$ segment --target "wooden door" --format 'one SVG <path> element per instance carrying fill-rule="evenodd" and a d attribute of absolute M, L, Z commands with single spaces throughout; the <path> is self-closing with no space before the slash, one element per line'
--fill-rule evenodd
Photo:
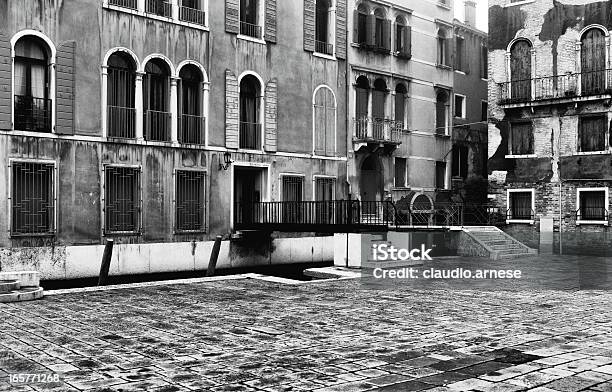
<path fill-rule="evenodd" d="M 511 98 L 514 100 L 529 100 L 531 96 L 531 44 L 527 41 L 522 40 L 517 42 L 512 46 L 511 53 L 510 67 L 511 77 Z"/>
<path fill-rule="evenodd" d="M 605 90 L 605 60 L 605 52 L 606 48 L 605 37 L 603 33 L 600 29 L 591 29 L 584 34 L 581 40 L 581 82 L 582 94 L 602 94 Z"/>

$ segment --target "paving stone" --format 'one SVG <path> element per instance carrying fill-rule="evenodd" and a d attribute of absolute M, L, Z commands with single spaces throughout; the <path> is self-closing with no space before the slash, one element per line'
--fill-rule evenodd
<path fill-rule="evenodd" d="M 555 389 L 561 392 L 571 392 L 580 391 L 587 388 L 599 383 L 596 381 L 590 380 L 574 376 L 570 376 L 556 380 L 543 386 L 548 388 Z"/>

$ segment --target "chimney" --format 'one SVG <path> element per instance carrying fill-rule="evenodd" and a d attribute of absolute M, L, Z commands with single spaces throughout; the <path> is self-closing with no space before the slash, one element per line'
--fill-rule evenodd
<path fill-rule="evenodd" d="M 467 0 L 464 2 L 465 8 L 465 14 L 464 16 L 465 24 L 475 27 L 476 23 L 476 2 L 472 0 Z"/>

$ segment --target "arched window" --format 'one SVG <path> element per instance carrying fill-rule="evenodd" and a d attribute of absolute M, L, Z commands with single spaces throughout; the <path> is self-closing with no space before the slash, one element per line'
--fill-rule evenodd
<path fill-rule="evenodd" d="M 179 122 L 179 140 L 181 143 L 204 144 L 205 140 L 204 123 L 205 119 L 202 112 L 202 74 L 199 68 L 192 64 L 187 64 L 180 69 L 179 76 L 179 92 L 178 96 L 179 100 L 178 104 Z"/>
<path fill-rule="evenodd" d="M 448 133 L 448 105 L 449 96 L 447 92 L 442 90 L 437 93 L 436 100 L 436 134 L 447 135 Z"/>
<path fill-rule="evenodd" d="M 316 90 L 314 98 L 314 138 L 315 142 L 314 151 L 316 155 L 335 156 L 336 132 L 336 104 L 334 95 L 332 90 L 326 86 L 322 86 Z"/>
<path fill-rule="evenodd" d="M 50 47 L 41 39 L 34 36 L 23 36 L 15 43 L 14 74 L 14 113 L 15 129 L 42 132 L 51 132 L 52 101 L 50 94 Z"/>
<path fill-rule="evenodd" d="M 362 75 L 357 78 L 355 87 L 356 97 L 355 120 L 355 136 L 360 139 L 367 137 L 368 131 L 368 123 L 369 111 L 368 107 L 369 93 L 370 88 L 368 78 Z"/>
<path fill-rule="evenodd" d="M 367 31 L 368 9 L 362 4 L 360 4 L 357 9 L 356 14 L 355 12 L 356 17 L 354 21 L 355 27 L 353 40 L 360 45 L 367 45 Z"/>
<path fill-rule="evenodd" d="M 332 18 L 331 11 L 331 5 L 330 0 L 316 0 L 315 33 L 315 51 L 322 54 L 333 55 L 333 49 L 332 38 L 330 34 L 332 31 L 330 22 Z"/>
<path fill-rule="evenodd" d="M 263 35 L 262 34 L 262 29 L 259 14 L 259 0 L 240 0 L 240 34 L 252 37 L 261 39 Z"/>
<path fill-rule="evenodd" d="M 261 149 L 262 144 L 261 141 L 262 136 L 260 118 L 260 100 L 262 87 L 258 79 L 253 75 L 245 75 L 240 82 L 240 127 L 239 148 L 256 150 Z"/>
<path fill-rule="evenodd" d="M 385 113 L 386 99 L 388 92 L 386 82 L 382 79 L 376 79 L 374 83 L 374 89 L 372 93 L 372 117 L 373 121 L 372 125 L 373 137 L 377 140 L 382 140 L 386 139 L 385 130 L 386 118 Z"/>
<path fill-rule="evenodd" d="M 531 49 L 532 47 L 529 41 L 521 39 L 515 42 L 510 49 L 510 57 L 511 95 L 512 99 L 531 99 Z"/>
<path fill-rule="evenodd" d="M 395 50 L 399 56 L 406 57 L 411 57 L 411 28 L 407 24 L 404 18 L 400 16 L 396 17 L 395 40 Z"/>
<path fill-rule="evenodd" d="M 375 47 L 380 50 L 385 50 L 390 48 L 387 41 L 390 36 L 390 26 L 385 18 L 384 10 L 377 8 L 374 13 L 375 20 L 374 39 Z"/>
<path fill-rule="evenodd" d="M 396 129 L 406 129 L 406 120 L 405 116 L 406 112 L 406 95 L 407 91 L 406 86 L 402 83 L 398 83 L 396 87 L 395 94 L 395 113 Z"/>
<path fill-rule="evenodd" d="M 604 92 L 606 87 L 606 82 L 605 78 L 606 72 L 606 42 L 604 32 L 598 28 L 592 28 L 583 33 L 581 40 L 581 92 L 583 95 L 600 94 Z"/>
<path fill-rule="evenodd" d="M 164 60 L 158 58 L 154 58 L 146 63 L 143 84 L 143 91 L 145 122 L 145 136 L 146 140 L 165 141 L 170 141 L 171 115 L 169 108 L 169 94 L 170 72 L 168 65 Z"/>
<path fill-rule="evenodd" d="M 115 52 L 108 58 L 107 105 L 107 131 L 109 136 L 114 137 L 135 138 L 135 122 L 136 118 L 135 99 L 135 92 L 136 66 L 133 60 L 128 54 L 121 52 Z"/>
<path fill-rule="evenodd" d="M 447 32 L 445 28 L 440 28 L 438 32 L 437 45 L 437 65 L 451 66 L 450 45 L 450 38 L 447 37 Z"/>

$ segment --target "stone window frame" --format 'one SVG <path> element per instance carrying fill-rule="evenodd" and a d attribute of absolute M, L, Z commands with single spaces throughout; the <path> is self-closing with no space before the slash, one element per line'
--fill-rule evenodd
<path fill-rule="evenodd" d="M 456 93 L 454 93 L 453 106 L 453 117 L 455 118 L 462 119 L 466 119 L 467 117 L 467 96 L 462 94 Z M 461 111 L 461 116 L 456 116 L 456 109 L 457 97 L 462 98 Z"/>
<path fill-rule="evenodd" d="M 604 191 L 604 204 L 606 209 L 609 215 L 609 187 L 578 187 L 576 190 L 576 211 L 580 210 L 580 192 L 599 192 Z M 608 226 L 610 221 L 606 220 L 597 221 L 591 220 L 581 220 L 576 217 L 576 225 L 586 225 L 584 224 L 593 225 L 599 225 Z"/>
<path fill-rule="evenodd" d="M 535 89 L 536 67 L 536 50 L 533 41 L 527 37 L 519 36 L 510 41 L 507 46 L 505 55 L 506 79 L 507 84 L 512 82 L 511 61 L 511 52 L 513 47 L 517 42 L 522 41 L 526 41 L 530 46 L 531 61 L 530 66 L 531 91 L 532 99 L 534 98 Z M 491 78 L 491 75 L 488 76 Z"/>
<path fill-rule="evenodd" d="M 143 166 L 138 164 L 103 163 L 100 178 L 100 209 L 101 217 L 100 221 L 102 237 L 127 236 L 133 236 L 135 237 L 142 236 L 144 228 L 143 205 L 144 201 L 143 198 L 145 190 L 143 184 Z M 107 168 L 124 168 L 136 170 L 138 173 L 138 197 L 139 201 L 138 210 L 138 221 L 136 230 L 132 231 L 118 231 L 108 230 L 106 227 L 106 172 Z"/>
<path fill-rule="evenodd" d="M 586 26 L 579 32 L 578 37 L 575 43 L 576 58 L 575 69 L 576 74 L 580 75 L 581 71 L 581 64 L 582 58 L 581 54 L 582 42 L 582 38 L 589 30 L 594 29 L 599 29 L 604 33 L 606 45 L 605 46 L 605 64 L 607 65 L 606 69 L 610 67 L 610 62 L 612 58 L 610 52 L 610 48 L 612 41 L 609 30 L 605 26 L 598 24 L 591 24 Z M 579 87 L 582 83 L 578 83 Z"/>
<path fill-rule="evenodd" d="M 208 233 L 209 229 L 209 204 L 209 174 L 207 168 L 200 168 L 178 167 L 173 170 L 173 209 L 172 220 L 173 232 L 178 235 L 183 234 L 204 233 Z M 204 224 L 202 230 L 185 230 L 177 228 L 177 198 L 178 176 L 178 172 L 191 172 L 200 173 L 204 175 L 203 186 L 204 197 L 203 216 L 203 220 Z"/>
<path fill-rule="evenodd" d="M 597 113 L 587 113 L 577 116 L 576 130 L 575 143 L 575 150 L 574 155 L 595 155 L 610 154 L 612 151 L 612 146 L 610 143 L 610 139 L 612 130 L 610 128 L 610 123 L 612 119 L 610 112 L 601 112 Z M 607 128 L 604 137 L 605 148 L 603 150 L 595 151 L 579 151 L 580 147 L 580 126 L 582 118 L 597 117 L 600 116 L 606 116 L 606 124 Z"/>
<path fill-rule="evenodd" d="M 527 220 L 523 219 L 508 219 L 508 212 L 510 208 L 510 193 L 526 193 L 531 192 L 531 207 L 533 211 L 535 217 L 535 188 L 507 188 L 506 191 L 506 224 L 526 224 L 533 225 L 535 220 L 531 219 Z"/>
<path fill-rule="evenodd" d="M 313 53 L 314 56 L 328 59 L 332 60 L 336 60 L 337 44 L 336 46 L 337 29 L 336 25 L 337 13 L 337 0 L 328 0 L 329 2 L 327 30 L 327 35 L 328 43 L 332 45 L 332 54 L 330 55 L 322 53 L 316 51 L 316 44 L 315 46 L 315 50 Z M 318 2 L 319 1 L 315 0 L 315 38 L 316 36 L 316 25 L 317 27 L 316 7 Z"/>

